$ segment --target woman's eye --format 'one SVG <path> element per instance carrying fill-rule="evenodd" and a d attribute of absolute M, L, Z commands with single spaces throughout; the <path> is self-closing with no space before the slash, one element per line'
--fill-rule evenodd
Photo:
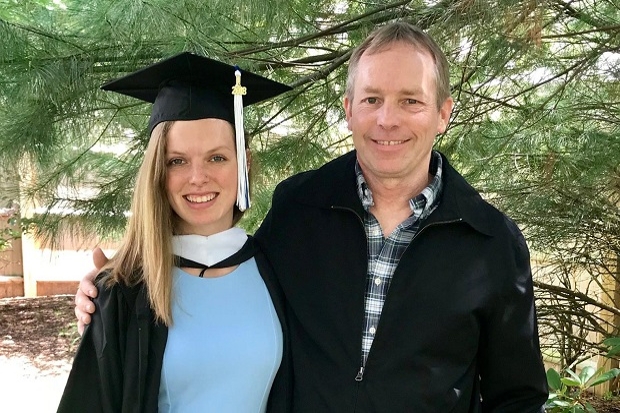
<path fill-rule="evenodd" d="M 226 160 L 226 158 L 220 155 L 216 155 L 211 158 L 211 160 L 214 162 L 222 162 Z"/>
<path fill-rule="evenodd" d="M 181 165 L 185 162 L 182 159 L 178 158 L 173 158 L 168 161 L 168 165 L 172 166 L 175 165 Z"/>

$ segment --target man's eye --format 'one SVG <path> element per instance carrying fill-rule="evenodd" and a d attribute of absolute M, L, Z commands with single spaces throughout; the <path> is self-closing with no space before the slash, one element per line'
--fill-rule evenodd
<path fill-rule="evenodd" d="M 377 98 L 371 97 L 367 98 L 366 97 L 365 101 L 370 104 L 374 104 L 377 103 Z"/>
<path fill-rule="evenodd" d="M 414 105 L 418 103 L 419 102 L 415 99 L 406 99 L 406 103 L 409 105 Z"/>

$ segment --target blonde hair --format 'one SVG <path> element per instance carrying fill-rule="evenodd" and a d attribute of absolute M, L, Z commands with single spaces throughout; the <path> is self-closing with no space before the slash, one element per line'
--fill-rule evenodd
<path fill-rule="evenodd" d="M 167 167 L 166 162 L 167 136 L 173 121 L 159 123 L 153 130 L 136 180 L 131 207 L 131 214 L 124 239 L 118 251 L 105 267 L 111 270 L 111 282 L 117 282 L 132 286 L 142 281 L 146 285 L 150 304 L 158 320 L 167 326 L 172 325 L 172 312 L 171 308 L 173 255 L 172 246 L 172 238 L 174 231 L 175 214 L 168 201 L 166 190 Z"/>
<path fill-rule="evenodd" d="M 158 124 L 153 130 L 136 179 L 126 234 L 120 247 L 115 255 L 103 268 L 111 270 L 108 285 L 118 282 L 130 286 L 143 282 L 147 289 L 150 305 L 154 312 L 157 320 L 167 326 L 172 326 L 172 271 L 174 264 L 172 245 L 172 237 L 176 232 L 176 225 L 180 219 L 169 203 L 166 190 L 167 170 L 166 156 L 168 134 L 175 121 L 166 121 Z M 232 226 L 236 224 L 244 214 L 234 205 Z M 246 149 L 248 145 L 248 139 L 246 139 Z"/>

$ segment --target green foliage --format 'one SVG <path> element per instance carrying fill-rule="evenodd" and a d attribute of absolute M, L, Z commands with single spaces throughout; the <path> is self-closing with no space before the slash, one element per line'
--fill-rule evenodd
<path fill-rule="evenodd" d="M 19 228 L 16 228 L 17 223 L 18 219 L 14 216 L 10 216 L 6 221 L 6 227 L 0 228 L 0 252 L 5 250 L 11 247 L 12 241 L 21 238 L 22 233 Z"/>
<path fill-rule="evenodd" d="M 620 373 L 620 369 L 613 369 L 606 371 L 602 368 L 596 369 L 590 366 L 583 368 L 579 374 L 570 369 L 564 370 L 564 376 L 551 367 L 547 372 L 547 379 L 550 390 L 549 398 L 545 406 L 548 412 L 553 413 L 596 413 L 596 411 L 588 401 L 584 399 L 586 391 L 597 385 L 607 382 L 617 377 Z"/>
<path fill-rule="evenodd" d="M 248 111 L 246 127 L 254 138 L 255 157 L 265 174 L 256 180 L 260 203 L 241 224 L 252 230 L 256 228 L 268 208 L 270 198 L 267 190 L 292 173 L 317 166 L 341 152 L 346 138 L 332 128 L 342 117 L 340 101 L 344 76 L 343 64 L 352 45 L 348 38 L 358 40 L 376 23 L 396 16 L 403 5 L 382 6 L 376 10 L 356 4 L 344 5 L 337 1 L 310 2 L 306 1 L 249 1 L 233 5 L 222 1 L 126 1 L 102 0 L 88 3 L 68 0 L 63 4 L 43 1 L 11 2 L 7 12 L 0 16 L 0 30 L 7 42 L 0 52 L 0 71 L 3 81 L 0 110 L 0 165 L 19 164 L 22 175 L 17 202 L 45 206 L 48 210 L 35 212 L 28 222 L 28 228 L 39 236 L 53 240 L 63 229 L 70 232 L 118 233 L 125 223 L 133 178 L 146 142 L 145 127 L 150 107 L 130 99 L 97 90 L 102 83 L 185 49 L 238 64 L 242 67 L 297 86 L 295 91 L 279 99 Z M 111 150 L 124 145 L 125 151 Z"/>
<path fill-rule="evenodd" d="M 607 351 L 606 357 L 613 357 L 618 356 L 619 353 L 620 355 L 620 337 L 612 337 L 608 338 L 603 341 L 603 345 L 607 347 L 608 349 L 608 353 Z"/>
<path fill-rule="evenodd" d="M 556 356 L 563 367 L 600 350 L 591 333 L 617 332 L 617 322 L 602 313 L 620 315 L 612 293 L 598 293 L 610 280 L 619 278 L 616 261 L 620 253 L 620 76 L 619 66 L 620 8 L 617 2 L 599 0 L 564 2 L 546 1 L 470 0 L 363 2 L 332 0 L 248 0 L 243 2 L 184 0 L 96 0 L 92 1 L 0 0 L 0 177 L 7 171 L 17 190 L 0 191 L 1 203 L 12 201 L 31 212 L 25 224 L 32 233 L 54 240 L 66 232 L 85 232 L 114 237 L 123 232 L 136 169 L 142 160 L 149 106 L 99 90 L 100 84 L 185 49 L 236 64 L 293 86 L 292 92 L 247 111 L 246 129 L 251 133 L 255 173 L 252 208 L 240 224 L 253 232 L 269 209 L 271 194 L 277 183 L 291 174 L 316 167 L 353 147 L 340 104 L 346 81 L 346 64 L 352 51 L 376 25 L 402 18 L 429 31 L 445 51 L 451 66 L 452 93 L 456 103 L 447 133 L 437 138 L 436 145 L 490 201 L 516 220 L 542 263 L 535 278 L 541 339 L 545 354 Z M 585 270 L 591 275 L 578 289 L 574 275 Z"/>

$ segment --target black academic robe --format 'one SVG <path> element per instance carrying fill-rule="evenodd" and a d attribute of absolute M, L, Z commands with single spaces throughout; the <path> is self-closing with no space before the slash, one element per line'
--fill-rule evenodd
<path fill-rule="evenodd" d="M 117 283 L 110 287 L 103 285 L 107 274 L 103 273 L 97 279 L 99 294 L 94 301 L 96 308 L 91 324 L 86 329 L 74 360 L 72 369 L 58 409 L 58 413 L 120 413 L 130 413 L 157 412 L 161 369 L 167 337 L 167 327 L 155 321 L 155 316 L 149 305 L 145 287 L 141 283 L 131 287 Z M 283 314 L 282 293 L 269 263 L 261 252 L 257 252 L 255 257 L 259 271 L 269 291 L 283 329 L 284 343 L 283 359 L 273 384 L 267 408 L 268 412 L 290 412 L 291 394 L 291 368 L 289 344 L 285 318 Z"/>

